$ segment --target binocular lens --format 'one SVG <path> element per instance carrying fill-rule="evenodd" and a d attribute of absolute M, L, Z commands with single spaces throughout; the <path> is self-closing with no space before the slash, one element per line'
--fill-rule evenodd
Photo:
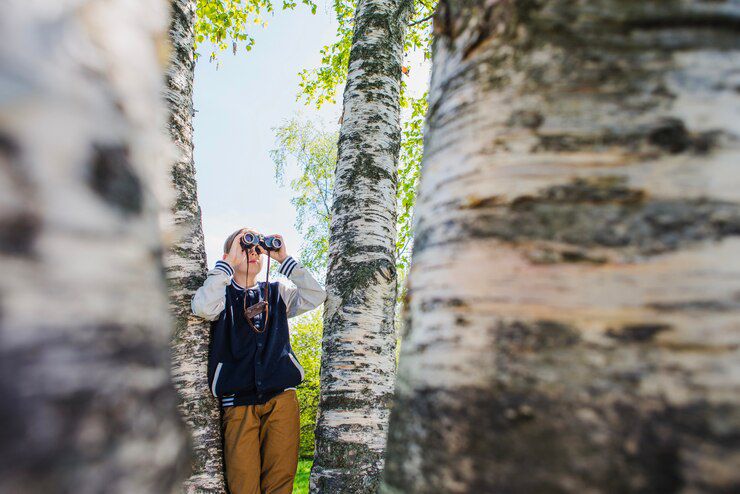
<path fill-rule="evenodd" d="M 278 250 L 282 247 L 282 242 L 278 237 L 270 236 L 256 235 L 250 232 L 246 232 L 241 239 L 241 244 L 244 249 L 250 249 L 254 248 L 257 253 L 260 254 L 264 253 L 268 250 Z"/>

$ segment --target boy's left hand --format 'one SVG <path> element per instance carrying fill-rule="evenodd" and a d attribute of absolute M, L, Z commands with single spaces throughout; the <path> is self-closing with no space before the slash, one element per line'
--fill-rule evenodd
<path fill-rule="evenodd" d="M 288 257 L 285 242 L 282 236 L 278 234 L 271 235 L 275 237 L 282 241 L 282 245 L 278 251 L 268 251 L 269 256 L 274 259 L 281 263 Z"/>

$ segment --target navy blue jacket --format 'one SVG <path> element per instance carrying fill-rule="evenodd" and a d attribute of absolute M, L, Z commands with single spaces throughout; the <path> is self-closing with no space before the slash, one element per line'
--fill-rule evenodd
<path fill-rule="evenodd" d="M 270 282 L 269 305 L 270 314 L 267 331 L 256 333 L 247 323 L 243 313 L 243 297 L 249 297 L 248 306 L 263 298 L 265 282 L 261 281 L 246 289 L 238 285 L 233 279 L 233 271 L 230 265 L 223 261 L 217 261 L 215 269 L 209 271 L 205 284 L 196 291 L 191 304 L 193 313 L 211 321 L 211 340 L 208 363 L 208 381 L 212 394 L 220 400 L 222 406 L 261 404 L 283 391 L 297 386 L 303 379 L 303 370 L 290 345 L 288 319 L 319 306 L 326 298 L 326 292 L 306 269 L 290 256 L 284 260 L 278 272 L 288 277 L 296 286 L 292 287 L 280 281 Z M 257 329 L 264 328 L 264 312 L 252 320 Z"/>

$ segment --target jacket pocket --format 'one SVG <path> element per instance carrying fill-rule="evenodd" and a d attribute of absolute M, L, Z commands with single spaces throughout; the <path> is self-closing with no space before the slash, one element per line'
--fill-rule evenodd
<path fill-rule="evenodd" d="M 292 352 L 292 351 L 288 353 L 288 354 L 294 366 L 296 367 L 300 374 L 300 382 L 302 382 L 304 378 L 305 372 L 303 368 L 300 364 L 295 356 Z"/>

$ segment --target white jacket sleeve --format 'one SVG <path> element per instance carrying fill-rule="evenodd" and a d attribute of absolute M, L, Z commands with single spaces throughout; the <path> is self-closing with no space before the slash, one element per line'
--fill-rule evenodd
<path fill-rule="evenodd" d="M 195 293 L 191 301 L 191 309 L 194 315 L 198 316 L 210 321 L 218 319 L 225 306 L 225 300 L 226 288 L 230 283 L 233 276 L 233 270 L 227 262 L 219 260 L 216 263 L 215 267 L 207 273 L 207 277 L 204 283 Z"/>
<path fill-rule="evenodd" d="M 286 305 L 287 318 L 291 318 L 297 316 L 315 308 L 322 304 L 327 299 L 327 293 L 324 289 L 307 269 L 289 255 L 282 263 L 278 272 L 286 276 L 289 280 L 295 284 L 295 288 L 282 282 L 279 284 L 280 294 Z"/>

